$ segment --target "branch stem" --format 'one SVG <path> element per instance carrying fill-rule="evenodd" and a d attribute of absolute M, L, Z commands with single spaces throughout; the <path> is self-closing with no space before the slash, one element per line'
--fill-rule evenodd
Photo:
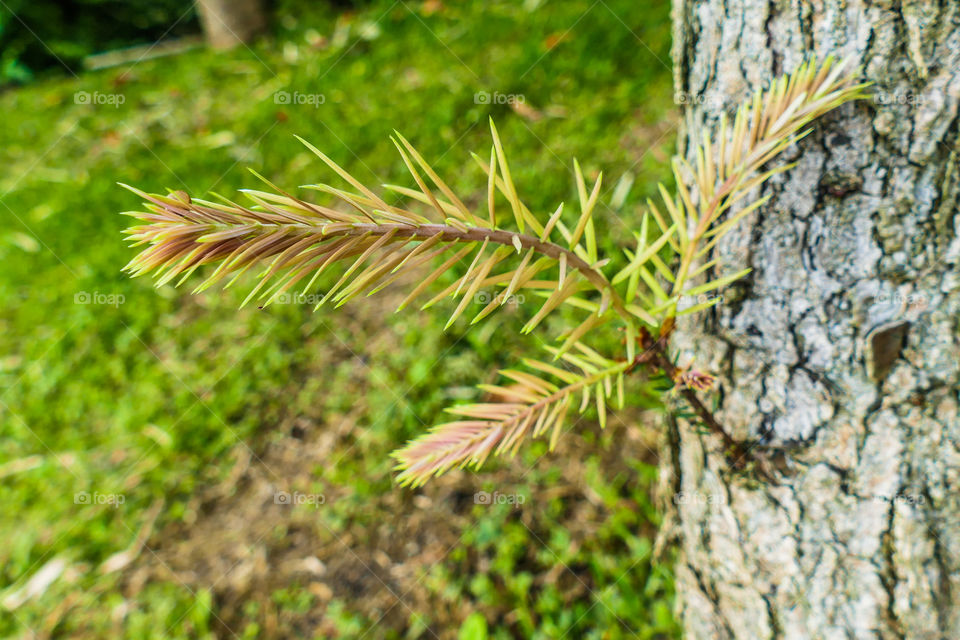
<path fill-rule="evenodd" d="M 385 235 L 394 230 L 393 239 L 411 238 L 425 240 L 441 233 L 441 241 L 483 242 L 483 240 L 509 247 L 516 247 L 518 241 L 522 249 L 532 249 L 538 253 L 559 261 L 563 255 L 568 266 L 578 271 L 597 289 L 608 294 L 613 307 L 625 320 L 632 321 L 632 317 L 626 309 L 622 298 L 609 281 L 600 271 L 578 256 L 575 252 L 558 245 L 527 234 L 483 227 L 468 227 L 461 229 L 450 225 L 436 224 L 424 224 L 416 226 L 396 223 L 373 224 L 367 223 L 356 223 L 349 229 L 338 231 L 337 235 L 361 236 L 366 234 L 375 235 Z"/>
<path fill-rule="evenodd" d="M 748 449 L 745 443 L 737 441 L 729 435 L 713 414 L 701 401 L 694 390 L 685 386 L 679 386 L 681 393 L 710 431 L 719 435 L 730 455 L 734 457 L 736 466 L 741 466 L 743 461 L 747 459 Z M 661 336 L 647 346 L 643 353 L 638 355 L 628 371 L 638 364 L 647 363 L 661 369 L 671 380 L 675 380 L 678 370 L 671 361 L 666 349 L 667 336 Z"/>

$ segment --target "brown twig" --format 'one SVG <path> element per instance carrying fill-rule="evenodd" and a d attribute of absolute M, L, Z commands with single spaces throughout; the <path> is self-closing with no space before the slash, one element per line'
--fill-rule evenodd
<path fill-rule="evenodd" d="M 747 443 L 735 440 L 723 427 L 712 413 L 701 401 L 694 390 L 685 386 L 679 386 L 680 392 L 710 431 L 720 436 L 729 455 L 734 461 L 734 466 L 740 469 L 748 458 L 749 448 Z M 666 345 L 669 335 L 660 336 L 654 340 L 650 334 L 644 330 L 640 337 L 643 352 L 638 354 L 628 372 L 640 364 L 647 363 L 660 369 L 672 380 L 676 380 L 678 370 L 672 362 L 667 352 Z"/>
<path fill-rule="evenodd" d="M 721 436 L 725 446 L 729 451 L 731 455 L 736 457 L 738 461 L 743 459 L 747 452 L 746 444 L 738 441 L 729 435 L 713 414 L 701 401 L 694 390 L 681 385 L 680 392 L 691 406 L 706 426 L 713 432 Z M 666 375 L 672 379 L 676 377 L 677 369 L 670 360 L 659 341 L 655 347 L 655 354 L 654 363 L 663 370 Z"/>

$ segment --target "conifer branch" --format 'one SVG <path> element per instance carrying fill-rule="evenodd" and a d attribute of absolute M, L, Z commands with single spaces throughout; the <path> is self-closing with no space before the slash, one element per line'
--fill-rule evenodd
<path fill-rule="evenodd" d="M 497 386 L 485 385 L 478 387 L 490 396 L 490 402 L 457 406 L 446 410 L 464 419 L 435 426 L 427 433 L 392 455 L 398 460 L 399 480 L 402 485 L 420 486 L 430 478 L 456 467 L 480 467 L 491 453 L 515 455 L 525 436 L 537 437 L 550 432 L 549 448 L 553 450 L 560 435 L 566 418 L 575 400 L 579 397 L 579 413 L 583 413 L 594 400 L 601 424 L 605 426 L 607 400 L 613 393 L 611 381 L 618 378 L 617 406 L 623 407 L 622 378 L 632 363 L 611 361 L 581 343 L 575 343 L 573 351 L 561 355 L 562 360 L 573 366 L 575 370 L 566 369 L 535 360 L 524 360 L 528 371 L 504 370 L 499 373 L 513 384 Z"/>
<path fill-rule="evenodd" d="M 473 214 L 402 135 L 393 141 L 420 190 L 386 184 L 386 188 L 433 207 L 438 221 L 406 208 L 390 205 L 310 144 L 303 142 L 357 191 L 350 192 L 321 183 L 307 187 L 331 195 L 354 211 L 343 211 L 307 202 L 290 195 L 258 175 L 273 191 L 244 190 L 255 206 L 195 200 L 182 191 L 163 196 L 122 185 L 144 198 L 147 211 L 126 213 L 145 223 L 126 230 L 133 246 L 149 245 L 124 268 L 134 276 L 154 272 L 159 287 L 178 278 L 178 285 L 203 265 L 219 264 L 194 291 L 201 291 L 232 274 L 229 285 L 257 264 L 264 266 L 259 282 L 243 304 L 257 298 L 267 307 L 308 275 L 304 296 L 322 272 L 335 263 L 351 261 L 338 282 L 322 297 L 317 307 L 332 299 L 338 306 L 365 292 L 370 295 L 454 248 L 461 249 L 427 276 L 401 304 L 401 309 L 449 271 L 452 266 L 474 254 L 468 272 L 423 308 L 445 297 L 462 298 L 447 326 L 463 312 L 468 301 L 481 287 L 498 286 L 507 288 L 472 319 L 478 322 L 520 289 L 551 291 L 538 314 L 522 328 L 525 333 L 533 330 L 546 314 L 588 289 L 596 291 L 601 299 L 592 311 L 603 317 L 609 308 L 621 316 L 629 317 L 620 295 L 602 272 L 593 236 L 588 234 L 586 247 L 571 238 L 559 218 L 563 205 L 543 225 L 518 198 L 495 127 L 490 123 L 494 139 L 493 168 L 501 170 L 495 181 L 509 200 L 519 231 L 497 226 L 494 199 L 489 199 L 490 220 Z M 518 268 L 494 273 L 497 268 L 515 253 L 526 253 Z M 422 170 L 444 196 L 437 196 L 421 176 Z M 551 240 L 552 233 L 566 236 L 566 247 Z M 524 233 L 525 227 L 539 235 Z"/>
<path fill-rule="evenodd" d="M 867 84 L 856 84 L 857 70 L 847 70 L 848 64 L 828 57 L 821 65 L 814 58 L 801 65 L 795 72 L 776 81 L 766 91 L 756 90 L 752 99 L 738 108 L 731 128 L 724 113 L 716 129 L 705 128 L 699 132 L 700 142 L 694 147 L 696 168 L 678 155 L 672 163 L 678 193 L 672 195 L 660 184 L 660 192 L 668 217 L 664 217 L 651 200 L 648 212 L 664 234 L 673 229 L 668 241 L 679 262 L 675 271 L 665 270 L 643 250 L 646 239 L 643 229 L 638 237 L 638 246 L 630 265 L 613 278 L 614 282 L 633 275 L 647 285 L 652 307 L 648 311 L 658 320 L 660 336 L 670 336 L 676 316 L 705 310 L 720 300 L 716 297 L 678 312 L 682 298 L 711 294 L 748 274 L 749 268 L 721 276 L 700 285 L 689 285 L 692 279 L 718 265 L 712 261 L 693 271 L 694 262 L 703 260 L 720 239 L 747 215 L 765 204 L 770 196 L 756 200 L 724 219 L 737 203 L 771 178 L 792 168 L 795 164 L 783 164 L 760 174 L 761 169 L 790 146 L 810 133 L 805 127 L 824 114 L 847 102 L 863 97 Z M 655 281 L 658 273 L 670 283 L 666 289 Z"/>
<path fill-rule="evenodd" d="M 581 412 L 594 400 L 603 426 L 614 382 L 622 405 L 624 375 L 641 364 L 668 375 L 708 427 L 721 435 L 729 450 L 742 451 L 696 396 L 712 384 L 712 376 L 675 367 L 666 349 L 676 316 L 705 310 L 719 301 L 717 291 L 750 273 L 748 269 L 714 275 L 723 265 L 709 254 L 721 238 L 768 199 L 745 201 L 764 182 L 793 166 L 764 167 L 809 131 L 808 125 L 828 111 L 862 96 L 865 88 L 845 66 L 829 58 L 820 65 L 812 60 L 738 108 L 731 126 L 722 115 L 718 127 L 701 131 L 693 167 L 681 157 L 674 158 L 675 195 L 660 185 L 663 212 L 649 201 L 632 249 L 625 250 L 626 263 L 609 278 L 606 271 L 611 259 L 600 255 L 596 214 L 603 174 L 589 187 L 578 162 L 573 162 L 579 211 L 573 218 L 561 203 L 549 216 L 536 215 L 522 202 L 496 127 L 491 123 L 492 146 L 488 161 L 473 155 L 486 177 L 486 205 L 481 213 L 471 210 L 399 132 L 392 139 L 417 188 L 383 184 L 386 189 L 416 203 L 416 208 L 391 204 L 306 141 L 301 141 L 354 190 L 323 184 L 305 185 L 335 200 L 331 206 L 309 202 L 284 191 L 261 176 L 270 191 L 245 190 L 253 206 L 195 200 L 182 191 L 155 196 L 127 186 L 145 200 L 146 211 L 127 212 L 142 223 L 125 231 L 134 246 L 148 245 L 125 267 L 133 276 L 154 272 L 158 286 L 176 280 L 178 285 L 204 266 L 215 267 L 194 291 L 201 291 L 231 275 L 228 286 L 254 267 L 260 267 L 259 281 L 243 303 L 258 299 L 265 307 L 305 280 L 304 295 L 330 267 L 343 264 L 338 281 L 329 287 L 316 307 L 330 301 L 339 306 L 360 295 L 372 295 L 418 269 L 430 269 L 399 306 L 403 308 L 463 261 L 467 270 L 421 307 L 425 309 L 445 298 L 460 299 L 446 326 L 457 320 L 481 288 L 496 287 L 501 290 L 471 321 L 478 322 L 506 303 L 517 291 L 527 291 L 544 301 L 520 331 L 529 332 L 561 305 L 588 313 L 586 318 L 563 335 L 552 356 L 575 368 L 575 372 L 536 361 L 525 362 L 542 375 L 510 370 L 502 373 L 516 384 L 508 387 L 482 387 L 494 400 L 450 410 L 465 419 L 439 426 L 397 453 L 401 482 L 416 485 L 455 466 L 481 465 L 491 452 L 514 451 L 527 433 L 537 436 L 551 429 L 551 448 L 559 434 L 573 394 L 582 393 Z M 603 325 L 616 321 L 626 333 L 626 358 L 611 359 L 596 353 L 583 342 Z M 681 309 L 683 299 L 701 295 L 713 297 Z M 497 199 L 507 201 L 510 215 L 498 215 Z"/>
<path fill-rule="evenodd" d="M 700 268 L 692 268 L 737 222 L 766 202 L 767 198 L 756 200 L 723 221 L 723 215 L 755 188 L 794 165 L 784 165 L 753 177 L 763 166 L 810 131 L 800 131 L 825 112 L 862 96 L 865 85 L 855 83 L 855 73 L 844 74 L 845 65 L 828 58 L 818 69 L 815 60 L 803 65 L 791 76 L 779 80 L 765 92 L 758 91 L 751 101 L 738 109 L 731 132 L 723 116 L 716 131 L 704 130 L 697 150 L 697 170 L 693 170 L 682 158 L 675 158 L 673 165 L 678 193 L 673 197 L 661 184 L 660 191 L 669 218 L 664 217 L 652 202 L 641 222 L 636 249 L 626 252 L 629 263 L 610 280 L 614 287 L 626 285 L 622 302 L 614 306 L 626 326 L 628 355 L 626 367 L 599 372 L 606 386 L 614 375 L 622 385 L 623 376 L 642 364 L 663 372 L 672 381 L 707 429 L 719 436 L 737 467 L 743 464 L 750 448 L 732 437 L 699 398 L 695 390 L 710 389 L 714 378 L 694 370 L 684 371 L 675 366 L 666 347 L 682 297 L 712 293 L 748 274 L 749 268 L 692 286 L 689 281 L 717 266 L 717 260 L 704 261 Z M 507 402 L 483 405 L 480 414 L 487 419 L 441 425 L 410 444 L 398 454 L 401 482 L 416 485 L 455 466 L 480 466 L 511 425 L 520 423 L 526 407 Z M 579 165 L 575 165 L 582 210 L 590 211 L 597 191 L 587 197 Z M 577 240 L 592 227 L 592 220 L 581 218 L 572 234 L 563 228 L 564 236 Z M 679 313 L 692 313 L 708 308 L 720 299 L 716 297 Z M 672 270 L 663 252 L 671 252 L 679 265 Z M 659 227 L 659 235 L 650 243 L 653 223 Z M 582 338 L 584 324 L 571 337 Z M 692 176 L 694 187 L 686 186 Z"/>

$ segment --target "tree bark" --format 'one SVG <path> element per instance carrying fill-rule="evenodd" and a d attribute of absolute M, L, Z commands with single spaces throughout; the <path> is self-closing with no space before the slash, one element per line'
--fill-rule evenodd
<path fill-rule="evenodd" d="M 815 124 L 813 133 L 786 154 L 799 165 L 762 188 L 774 197 L 717 245 L 723 273 L 753 266 L 749 279 L 726 290 L 723 304 L 678 326 L 672 346 L 687 360 L 720 376 L 718 420 L 737 439 L 759 442 L 752 451 L 773 470 L 774 482 L 733 469 L 718 437 L 681 420 L 671 425 L 661 477 L 673 497 L 668 505 L 680 551 L 676 569 L 679 612 L 688 638 L 730 638 L 897 638 L 932 640 L 960 638 L 960 393 L 958 189 L 958 103 L 960 99 L 960 5 L 954 0 L 674 0 L 675 83 L 687 116 L 679 148 L 690 157 L 691 134 L 811 55 L 852 58 L 874 84 L 874 99 L 843 107 Z"/>
<path fill-rule="evenodd" d="M 265 28 L 266 20 L 260 0 L 199 0 L 200 17 L 207 42 L 212 48 L 224 50 L 249 42 Z"/>

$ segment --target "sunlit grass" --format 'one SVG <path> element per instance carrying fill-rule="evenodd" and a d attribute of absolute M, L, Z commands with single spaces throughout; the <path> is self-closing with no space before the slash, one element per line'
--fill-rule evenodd
<path fill-rule="evenodd" d="M 434 15 L 415 3 L 377 3 L 346 20 L 323 6 L 283 8 L 276 40 L 223 55 L 200 51 L 63 80 L 51 80 L 0 96 L 0 217 L 0 297 L 0 499 L 7 507 L 0 518 L 0 587 L 7 598 L 53 560 L 65 569 L 43 594 L 0 616 L 0 635 L 24 634 L 27 628 L 75 637 L 200 637 L 218 631 L 218 606 L 203 591 L 156 579 L 131 593 L 124 570 L 102 573 L 105 562 L 132 545 L 156 508 L 155 534 L 175 522 L 188 526 L 201 517 L 194 495 L 226 478 L 247 445 L 257 452 L 296 414 L 326 426 L 347 415 L 364 435 L 336 442 L 329 466 L 315 472 L 317 481 L 351 494 L 317 516 L 332 527 L 373 524 L 383 516 L 377 501 L 393 490 L 387 453 L 436 418 L 450 399 L 441 389 L 474 381 L 477 371 L 493 370 L 515 355 L 521 319 L 506 313 L 468 331 L 444 335 L 441 322 L 417 322 L 368 307 L 378 329 L 361 321 L 333 336 L 328 316 L 302 304 L 235 310 L 247 292 L 190 295 L 128 279 L 119 270 L 132 256 L 119 233 L 129 222 L 115 212 L 136 208 L 139 201 L 114 183 L 119 180 L 151 191 L 232 192 L 257 185 L 247 166 L 284 185 L 313 184 L 325 168 L 293 138 L 296 133 L 322 146 L 335 161 L 373 185 L 405 171 L 388 138 L 398 126 L 459 193 L 483 181 L 468 152 L 488 144 L 487 118 L 495 115 L 503 136 L 511 141 L 511 168 L 532 209 L 541 212 L 557 200 L 576 201 L 566 158 L 590 158 L 588 178 L 603 170 L 611 187 L 601 201 L 611 204 L 617 184 L 633 183 L 623 202 L 598 214 L 627 241 L 636 204 L 653 195 L 673 126 L 669 70 L 663 65 L 669 46 L 666 6 L 651 8 L 638 18 L 631 2 L 519 3 L 513 1 L 449 7 Z M 532 572 L 546 572 L 555 560 L 509 512 L 474 510 L 477 522 L 448 560 L 430 570 L 424 586 L 451 602 L 465 599 L 489 611 L 518 607 L 515 634 L 537 628 L 546 638 L 575 624 L 571 637 L 599 635 L 612 620 L 610 610 L 589 598 L 570 604 L 557 585 L 539 585 L 530 599 L 519 599 Z M 588 491 L 613 494 L 604 503 L 610 517 L 589 547 L 568 559 L 604 589 L 605 602 L 643 635 L 673 628 L 664 614 L 669 583 L 644 560 L 635 574 L 616 582 L 646 542 L 648 466 L 631 463 L 638 471 L 629 478 L 588 474 Z M 363 630 L 372 623 L 339 598 L 327 615 Z M 538 466 L 523 481 L 536 490 L 556 480 L 549 465 Z M 559 554 L 567 526 L 562 504 L 554 505 L 556 540 L 546 540 Z M 478 553 L 494 556 L 493 566 L 472 576 L 460 573 Z M 77 92 L 125 96 L 118 105 L 77 101 Z M 125 497 L 122 505 L 75 502 L 81 494 Z M 493 100 L 493 94 L 524 97 L 525 113 Z M 293 92 L 325 99 L 293 104 Z M 526 469 L 544 451 L 533 447 L 524 460 Z M 443 368 L 425 354 L 445 352 Z"/>

